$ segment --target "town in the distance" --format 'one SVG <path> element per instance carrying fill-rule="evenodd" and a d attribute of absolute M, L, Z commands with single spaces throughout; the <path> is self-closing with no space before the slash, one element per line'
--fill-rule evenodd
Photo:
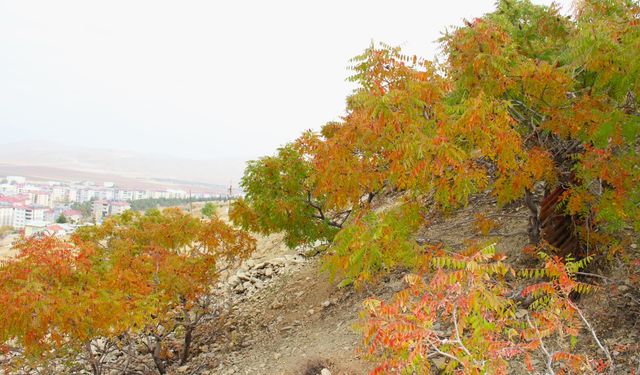
<path fill-rule="evenodd" d="M 149 208 L 183 205 L 196 201 L 218 201 L 232 199 L 237 194 L 230 189 L 224 194 L 217 192 L 192 192 L 188 190 L 166 188 L 149 190 L 132 189 L 118 186 L 111 182 L 98 183 L 91 181 L 65 182 L 59 181 L 32 181 L 22 176 L 0 176 L 0 239 L 10 234 L 30 236 L 41 234 L 60 236 L 68 235 L 81 225 L 90 225 L 102 222 L 106 217 L 119 214 L 131 209 L 144 211 Z"/>

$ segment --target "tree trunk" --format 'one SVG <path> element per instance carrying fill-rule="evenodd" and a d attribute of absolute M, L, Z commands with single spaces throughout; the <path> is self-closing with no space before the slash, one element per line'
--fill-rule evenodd
<path fill-rule="evenodd" d="M 95 356 L 91 347 L 91 342 L 87 342 L 89 343 L 86 343 L 84 348 L 85 348 L 92 371 L 93 375 L 99 375 L 101 374 L 101 370 L 100 365 L 95 357 Z"/>
<path fill-rule="evenodd" d="M 151 353 L 155 364 L 160 374 L 164 375 L 166 372 L 165 366 L 162 360 L 161 355 L 161 343 L 160 339 L 156 337 L 155 339 L 155 343 L 153 352 Z"/>
<path fill-rule="evenodd" d="M 529 239 L 530 243 L 535 244 L 539 244 L 541 240 L 541 230 L 540 213 L 540 209 L 539 205 L 535 201 L 533 195 L 530 190 L 526 189 L 524 201 L 530 212 L 528 232 Z"/>
<path fill-rule="evenodd" d="M 189 326 L 185 326 L 185 334 L 184 341 L 183 350 L 181 358 L 180 365 L 185 365 L 187 362 L 189 355 L 190 346 L 192 341 L 192 335 L 194 327 L 191 325 L 187 325 Z"/>

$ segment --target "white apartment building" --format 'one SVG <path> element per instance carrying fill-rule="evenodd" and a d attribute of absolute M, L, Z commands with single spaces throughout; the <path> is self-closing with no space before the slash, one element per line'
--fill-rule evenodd
<path fill-rule="evenodd" d="M 117 200 L 122 201 L 129 201 L 133 200 L 134 191 L 122 190 L 118 190 L 116 197 Z"/>
<path fill-rule="evenodd" d="M 13 184 L 6 183 L 4 184 L 0 184 L 0 193 L 2 193 L 8 195 L 14 195 L 18 193 L 18 188 L 17 186 Z"/>
<path fill-rule="evenodd" d="M 50 193 L 46 191 L 35 191 L 30 194 L 32 198 L 31 197 L 32 202 L 36 205 L 48 207 L 53 207 L 53 201 L 52 201 Z"/>
<path fill-rule="evenodd" d="M 17 229 L 22 229 L 28 224 L 34 221 L 44 221 L 45 217 L 45 211 L 47 208 L 43 207 L 26 205 L 16 204 L 13 207 L 13 227 Z"/>
<path fill-rule="evenodd" d="M 59 204 L 67 203 L 68 201 L 68 192 L 70 190 L 66 187 L 61 185 L 57 185 L 57 186 L 52 187 L 51 194 L 51 199 L 54 204 L 58 203 Z"/>
<path fill-rule="evenodd" d="M 127 210 L 131 208 L 129 202 L 117 201 L 111 202 L 104 200 L 97 200 L 93 202 L 93 217 L 96 223 L 100 223 L 108 216 L 116 215 L 121 214 Z"/>
<path fill-rule="evenodd" d="M 132 200 L 137 200 L 146 199 L 148 198 L 148 194 L 147 191 L 134 191 L 132 195 Z"/>
<path fill-rule="evenodd" d="M 78 202 L 79 194 L 77 189 L 73 188 L 69 188 L 67 192 L 67 199 L 69 203 L 73 203 Z"/>
<path fill-rule="evenodd" d="M 188 195 L 186 191 L 182 190 L 177 190 L 169 189 L 167 190 L 168 194 L 168 198 L 176 198 L 183 199 L 188 197 Z"/>
<path fill-rule="evenodd" d="M 111 202 L 110 205 L 110 215 L 116 215 L 121 214 L 132 207 L 130 205 L 128 202 L 123 202 L 119 201 L 121 202 Z"/>
<path fill-rule="evenodd" d="M 0 202 L 0 227 L 5 226 L 13 226 L 13 213 L 14 209 L 12 204 L 4 202 Z"/>
<path fill-rule="evenodd" d="M 110 189 L 100 189 L 94 191 L 94 198 L 100 200 L 114 200 L 115 198 L 115 194 L 114 190 Z"/>
<path fill-rule="evenodd" d="M 77 201 L 81 203 L 89 201 L 95 198 L 95 191 L 92 189 L 81 189 L 78 191 L 79 195 L 79 196 Z"/>
<path fill-rule="evenodd" d="M 105 200 L 97 200 L 93 202 L 92 211 L 93 214 L 93 218 L 96 223 L 99 223 L 103 221 L 103 219 L 109 216 L 109 202 Z"/>

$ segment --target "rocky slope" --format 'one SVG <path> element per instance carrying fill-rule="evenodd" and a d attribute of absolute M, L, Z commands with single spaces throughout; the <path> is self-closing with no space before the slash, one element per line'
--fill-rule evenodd
<path fill-rule="evenodd" d="M 322 270 L 322 256 L 307 258 L 285 247 L 277 237 L 260 239 L 258 253 L 231 276 L 224 286 L 229 303 L 228 313 L 220 321 L 212 322 L 201 329 L 197 352 L 187 366 L 172 368 L 173 373 L 192 374 L 307 374 L 365 374 L 373 368 L 373 363 L 367 360 L 359 348 L 360 336 L 355 330 L 363 300 L 370 296 L 389 298 L 404 287 L 402 280 L 404 271 L 397 270 L 377 284 L 358 290 L 337 287 Z M 527 209 L 518 204 L 499 210 L 492 199 L 484 197 L 476 200 L 463 210 L 450 217 L 442 217 L 417 236 L 422 241 L 432 243 L 445 243 L 455 250 L 471 240 L 494 241 L 512 264 L 527 264 L 532 258 L 519 251 L 527 242 Z M 621 273 L 623 268 L 614 266 L 606 269 L 594 268 L 592 272 L 610 275 L 608 279 L 589 280 L 603 286 L 603 292 L 581 298 L 579 303 L 599 334 L 611 349 L 620 374 L 635 371 L 640 364 L 640 295 L 625 284 L 629 276 Z M 498 226 L 486 236 L 478 235 L 472 224 L 474 216 L 479 211 L 498 222 Z M 578 343 L 597 353 L 597 349 L 584 332 L 586 338 Z M 527 373 L 523 366 L 519 373 Z"/>

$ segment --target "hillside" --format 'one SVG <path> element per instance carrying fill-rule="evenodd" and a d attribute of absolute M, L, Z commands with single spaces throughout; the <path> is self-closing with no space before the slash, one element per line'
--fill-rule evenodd
<path fill-rule="evenodd" d="M 572 15 L 562 14 L 557 4 L 540 5 L 527 0 L 499 0 L 493 10 L 445 32 L 439 42 L 443 56 L 431 61 L 384 43 L 372 44 L 351 60 L 349 79 L 356 87 L 346 99 L 345 115 L 315 130 L 307 130 L 269 155 L 248 162 L 239 184 L 244 194 L 213 214 L 214 210 L 152 209 L 143 213 L 131 210 L 105 218 L 102 224 L 78 228 L 70 240 L 45 236 L 20 239 L 15 246 L 21 255 L 0 265 L 0 367 L 16 373 L 167 374 L 317 374 L 578 375 L 640 374 L 640 35 L 640 2 L 628 0 L 577 0 Z M 178 175 L 162 179 L 188 179 Z"/>
<path fill-rule="evenodd" d="M 81 147 L 72 147 L 59 144 L 43 142 L 21 142 L 0 145 L 0 175 L 21 175 L 34 180 L 90 180 L 98 182 L 111 181 L 128 188 L 152 188 L 160 186 L 168 186 L 200 188 L 207 190 L 216 189 L 225 192 L 230 183 L 237 183 L 245 160 L 233 159 L 207 160 L 184 159 L 163 155 L 150 155 L 120 150 L 96 149 Z"/>
<path fill-rule="evenodd" d="M 174 373 L 193 374 L 232 374 L 317 375 L 325 367 L 334 375 L 365 374 L 372 370 L 374 362 L 368 361 L 361 345 L 361 337 L 356 328 L 363 301 L 368 297 L 377 296 L 387 300 L 406 287 L 403 278 L 407 271 L 397 270 L 377 283 L 357 290 L 351 287 L 339 288 L 336 281 L 331 283 L 326 272 L 321 271 L 323 255 L 305 259 L 283 245 L 281 236 L 276 235 L 261 240 L 256 254 L 237 273 L 256 276 L 265 283 L 256 288 L 254 284 L 248 289 L 231 287 L 228 301 L 230 310 L 223 320 L 202 329 L 196 355 L 187 366 L 173 368 Z M 430 241 L 450 243 L 455 248 L 474 241 L 497 241 L 500 251 L 507 254 L 509 263 L 531 263 L 518 250 L 528 242 L 526 234 L 528 215 L 522 201 L 505 209 L 497 209 L 495 200 L 488 197 L 478 197 L 470 207 L 450 217 L 442 217 L 433 226 L 420 232 L 419 237 Z M 596 283 L 604 287 L 603 293 L 580 298 L 579 305 L 594 324 L 596 331 L 609 347 L 614 348 L 614 357 L 620 373 L 629 373 L 640 366 L 640 293 L 621 284 L 608 283 L 595 279 Z M 500 225 L 488 236 L 479 235 L 469 224 L 479 212 L 495 216 Z M 273 277 L 264 277 L 264 263 L 279 263 L 283 258 L 288 261 Z M 619 282 L 629 282 L 622 270 L 614 268 L 603 272 Z M 598 356 L 598 349 L 585 338 L 580 341 L 594 356 Z M 517 374 L 529 374 L 521 362 Z M 535 362 L 542 362 L 544 358 L 536 358 Z"/>

